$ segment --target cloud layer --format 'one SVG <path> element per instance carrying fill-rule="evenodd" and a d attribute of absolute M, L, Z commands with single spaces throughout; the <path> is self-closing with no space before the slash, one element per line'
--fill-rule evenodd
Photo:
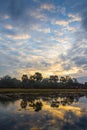
<path fill-rule="evenodd" d="M 87 1 L 85 0 L 77 2 L 75 0 L 72 2 L 64 0 L 61 1 L 59 0 L 52 1 L 48 0 L 41 0 L 43 1 L 37 0 L 0 0 L 0 55 L 0 76 L 5 75 L 7 74 L 20 77 L 21 74 L 25 73 L 30 74 L 36 72 L 34 71 L 39 71 L 43 73 L 45 76 L 49 76 L 51 74 L 56 74 L 60 76 L 63 75 L 68 75 L 75 76 L 79 77 L 86 76 L 87 72 L 87 62 L 86 58 L 87 54 L 87 37 L 86 39 L 87 33 L 86 31 L 87 27 L 87 15 L 86 17 L 87 11 Z"/>

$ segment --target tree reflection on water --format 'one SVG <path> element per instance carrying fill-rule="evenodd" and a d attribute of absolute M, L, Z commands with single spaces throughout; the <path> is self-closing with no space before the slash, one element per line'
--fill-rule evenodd
<path fill-rule="evenodd" d="M 42 95 L 42 96 L 39 94 L 35 95 L 31 94 L 18 94 L 20 95 L 14 94 L 11 95 L 7 94 L 3 95 L 1 93 L 0 98 L 0 103 L 4 105 L 9 105 L 9 103 L 13 103 L 17 100 L 21 99 L 20 103 L 21 109 L 26 109 L 27 105 L 28 106 L 32 107 L 35 111 L 40 111 L 42 109 L 43 105 L 43 101 L 48 102 L 50 103 L 48 104 L 52 107 L 59 107 L 60 105 L 64 106 L 69 105 L 73 105 L 71 104 L 79 102 L 79 99 L 84 96 L 87 97 L 87 94 L 85 93 L 80 94 L 82 93 L 67 93 L 69 94 L 65 93 L 66 94 L 62 93 L 64 94 L 49 95 Z"/>
<path fill-rule="evenodd" d="M 29 96 L 28 94 L 27 98 L 23 96 L 23 97 L 20 104 L 21 108 L 24 109 L 28 106 L 33 108 L 33 110 L 35 110 L 37 112 L 41 110 L 43 106 L 43 101 L 48 102 L 49 102 L 49 105 L 54 108 L 56 107 L 57 109 L 61 104 L 63 106 L 70 105 L 74 103 L 77 103 L 78 102 L 80 97 L 85 96 L 87 95 L 85 94 L 81 94 L 77 93 L 79 94 L 70 94 L 66 95 L 68 94 L 58 95 L 51 95 L 48 97 L 44 96 L 46 97 L 42 96 L 43 97 L 36 95 L 38 96 L 33 96 L 33 95 L 29 97 Z"/>
<path fill-rule="evenodd" d="M 45 130 L 87 130 L 87 108 L 87 94 L 85 93 L 61 93 L 57 94 L 44 95 L 38 94 L 3 94 L 5 95 L 0 94 L 0 116 L 1 114 L 0 123 L 0 130 L 8 130 L 6 129 L 13 130 L 20 130 L 18 129 L 29 130 L 35 129 L 40 130 L 38 129 Z"/>

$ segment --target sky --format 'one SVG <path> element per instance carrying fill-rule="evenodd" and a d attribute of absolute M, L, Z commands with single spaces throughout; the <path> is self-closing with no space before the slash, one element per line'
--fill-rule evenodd
<path fill-rule="evenodd" d="M 66 76 L 67 75 L 78 78 L 78 77 L 82 78 L 86 77 L 87 73 L 87 0 L 0 0 L 0 77 L 4 76 L 5 75 L 10 75 L 10 76 L 19 78 L 24 74 L 32 75 L 36 72 L 40 72 L 41 73 L 46 77 L 50 75 Z"/>

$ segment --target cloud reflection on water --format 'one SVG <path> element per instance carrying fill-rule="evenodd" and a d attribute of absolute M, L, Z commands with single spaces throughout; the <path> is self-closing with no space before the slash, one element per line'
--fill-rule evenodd
<path fill-rule="evenodd" d="M 52 95 L 48 96 L 28 95 L 21 95 L 15 98 L 14 97 L 14 101 L 12 100 L 9 101 L 12 95 L 8 96 L 6 96 L 10 98 L 6 101 L 7 103 L 7 105 L 4 101 L 6 97 L 3 97 L 3 98 L 2 102 L 0 99 L 0 112 L 1 116 L 0 121 L 0 128 L 6 130 L 7 130 L 7 128 L 11 130 L 17 130 L 21 129 L 28 130 L 52 130 L 75 130 L 85 130 L 87 129 L 87 125 L 86 123 L 87 119 L 87 115 L 86 104 L 84 105 L 82 107 L 82 104 L 84 104 L 84 99 L 85 101 L 87 100 L 86 97 L 82 97 L 85 95 L 78 94 L 74 95 L 73 94 L 71 95 Z M 69 103 L 71 100 L 71 104 Z M 77 98 L 77 102 L 76 100 Z M 79 100 L 80 99 L 82 100 Z"/>

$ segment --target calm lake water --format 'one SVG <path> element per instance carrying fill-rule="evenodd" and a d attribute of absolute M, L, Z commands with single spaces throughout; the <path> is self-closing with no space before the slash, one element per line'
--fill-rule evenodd
<path fill-rule="evenodd" d="M 45 95 L 35 94 L 0 94 L 0 130 L 87 130 L 87 94 L 85 93 L 77 93 L 79 94 L 74 93 L 70 94 L 71 93 L 61 93 L 57 94 L 49 94 Z"/>

